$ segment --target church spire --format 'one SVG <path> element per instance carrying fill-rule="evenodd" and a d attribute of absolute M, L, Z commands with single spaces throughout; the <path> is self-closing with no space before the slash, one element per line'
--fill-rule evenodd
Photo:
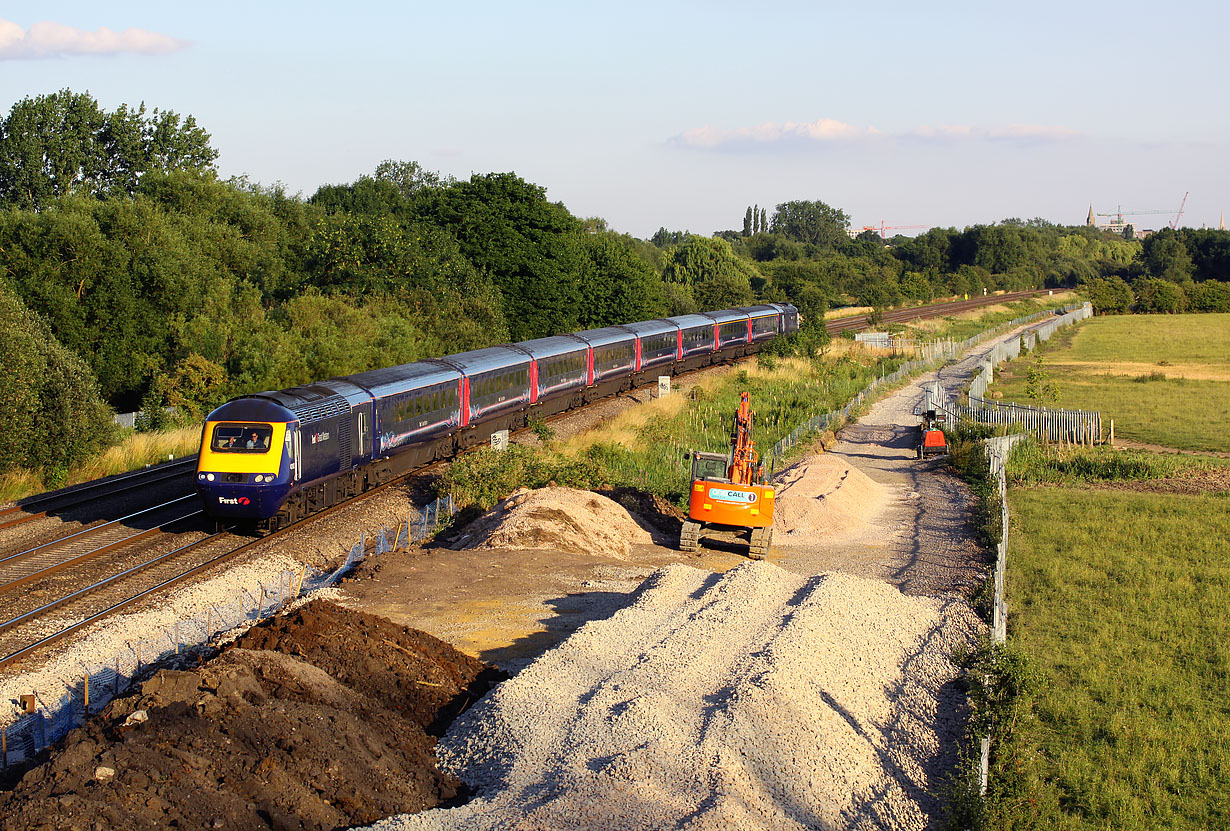
<path fill-rule="evenodd" d="M 1095 227 L 1096 225 L 1095 217 L 1094 213 L 1092 209 L 1092 205 L 1090 204 L 1088 216 L 1086 224 L 1089 227 Z"/>

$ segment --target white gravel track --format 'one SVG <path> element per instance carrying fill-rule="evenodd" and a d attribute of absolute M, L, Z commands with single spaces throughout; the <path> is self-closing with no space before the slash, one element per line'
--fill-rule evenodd
<path fill-rule="evenodd" d="M 981 625 L 963 602 L 905 596 L 886 583 L 838 574 L 805 578 L 760 561 L 720 575 L 676 564 L 653 574 L 637 600 L 608 619 L 588 623 L 562 647 L 548 652 L 462 717 L 440 744 L 441 761 L 481 794 L 464 807 L 390 818 L 372 829 L 633 828 L 925 828 L 937 782 L 927 780 L 928 759 L 938 753 L 937 720 L 956 716 L 945 699 L 956 670 L 947 658 L 954 647 L 973 638 Z"/>

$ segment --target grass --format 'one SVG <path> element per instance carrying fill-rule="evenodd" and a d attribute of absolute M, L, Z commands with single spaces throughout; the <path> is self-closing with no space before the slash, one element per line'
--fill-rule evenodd
<path fill-rule="evenodd" d="M 1045 680 L 1031 695 L 1031 714 L 997 750 L 993 777 L 991 827 L 1078 829 L 1202 829 L 1230 827 L 1230 712 L 1225 697 L 1230 677 L 1230 622 L 1224 601 L 1230 589 L 1230 564 L 1225 557 L 1225 529 L 1230 527 L 1230 502 L 1227 498 L 1064 488 L 1012 489 L 1009 499 L 1013 525 L 1008 580 L 1009 638 Z"/>
<path fill-rule="evenodd" d="M 723 451 L 729 448 L 731 421 L 743 389 L 749 392 L 755 416 L 753 437 L 767 469 L 771 463 L 767 453 L 778 440 L 815 415 L 841 408 L 874 378 L 892 371 L 906 359 L 879 349 L 875 355 L 854 345 L 843 345 L 819 359 L 778 358 L 766 363 L 750 363 L 708 376 L 690 390 L 634 408 L 584 435 L 536 449 L 519 449 L 501 465 L 498 454 L 472 453 L 456 461 L 440 482 L 441 491 L 451 493 L 459 504 L 486 507 L 518 486 L 536 487 L 552 481 L 564 486 L 589 487 L 599 484 L 635 487 L 681 504 L 688 494 L 690 467 L 684 455 L 693 450 Z"/>
<path fill-rule="evenodd" d="M 1116 436 L 1189 451 L 1230 451 L 1230 431 L 1224 430 L 1225 413 L 1230 412 L 1230 314 L 1113 316 L 1095 318 L 1059 333 L 1043 346 L 1045 373 L 1059 388 L 1058 407 L 1101 411 L 1104 420 L 1115 419 Z M 1026 403 L 1026 371 L 1034 359 L 1030 356 L 1002 365 L 990 391 L 1005 400 Z"/>
<path fill-rule="evenodd" d="M 1058 485 L 1081 485 L 1095 482 L 1157 479 L 1197 473 L 1211 468 L 1214 461 L 1187 456 L 1115 449 L 1107 446 L 1084 447 L 1078 446 L 1045 446 L 1033 440 L 1018 443 L 1013 449 L 1008 470 L 1009 486 Z"/>
<path fill-rule="evenodd" d="M 172 456 L 178 458 L 195 453 L 199 448 L 201 433 L 200 424 L 157 432 L 143 433 L 129 432 L 119 444 L 107 449 L 73 472 L 64 484 L 69 485 L 130 471 L 168 460 Z M 15 471 L 0 476 L 0 504 L 42 492 L 46 489 L 41 475 L 28 471 Z"/>
<path fill-rule="evenodd" d="M 950 316 L 917 321 L 906 324 L 905 330 L 912 337 L 923 339 L 944 339 L 963 340 L 1020 317 L 1072 303 L 1078 301 L 1074 293 L 1058 291 L 1054 295 L 993 305 Z"/>

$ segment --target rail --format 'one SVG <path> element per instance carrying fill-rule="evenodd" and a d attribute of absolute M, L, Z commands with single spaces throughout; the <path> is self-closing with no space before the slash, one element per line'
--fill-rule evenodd
<path fill-rule="evenodd" d="M 158 633 L 131 643 L 121 652 L 81 662 L 82 671 L 66 682 L 61 698 L 43 704 L 36 695 L 34 712 L 25 713 L 0 731 L 0 770 L 25 763 L 122 694 L 155 667 L 177 656 L 199 653 L 222 635 L 241 627 L 249 627 L 281 611 L 298 598 L 317 589 L 334 585 L 364 559 L 389 551 L 405 549 L 429 537 L 457 511 L 451 497 L 443 497 L 423 507 L 418 516 L 409 518 L 395 529 L 383 529 L 370 537 L 365 532 L 349 551 L 340 566 L 328 573 L 309 575 L 305 569 L 298 572 L 282 571 L 272 580 L 239 590 L 229 603 L 213 603 L 191 615 L 159 629 Z M 146 595 L 165 586 L 161 584 L 142 593 Z"/>

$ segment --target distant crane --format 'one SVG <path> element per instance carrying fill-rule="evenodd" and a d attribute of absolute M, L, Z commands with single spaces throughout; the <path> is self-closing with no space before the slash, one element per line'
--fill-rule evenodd
<path fill-rule="evenodd" d="M 1147 210 L 1123 211 L 1120 206 L 1116 213 L 1097 213 L 1096 216 L 1107 217 L 1114 217 L 1115 221 L 1109 224 L 1114 228 L 1122 229 L 1124 225 L 1123 217 L 1128 216 L 1151 215 L 1167 215 L 1172 213 L 1170 209 L 1162 210 Z M 1185 192 L 1177 216 L 1167 225 L 1172 229 L 1177 228 L 1182 215 L 1189 192 Z"/>
<path fill-rule="evenodd" d="M 887 237 L 886 230 L 893 230 L 897 231 L 901 230 L 927 230 L 932 226 L 924 225 L 913 225 L 887 226 L 883 220 L 881 221 L 880 232 L 881 238 L 886 239 Z"/>
<path fill-rule="evenodd" d="M 879 233 L 882 239 L 887 239 L 887 230 L 901 231 L 902 230 L 924 230 L 929 229 L 933 226 L 925 225 L 909 225 L 887 226 L 884 220 L 879 227 L 873 226 L 864 226 L 857 231 L 850 231 L 851 237 L 855 237 L 864 232 L 871 231 Z"/>
<path fill-rule="evenodd" d="M 1177 228 L 1182 215 L 1189 192 L 1185 192 L 1184 196 L 1177 214 L 1174 220 L 1171 222 L 1169 227 L 1173 230 Z"/>
<path fill-rule="evenodd" d="M 1121 227 L 1124 225 L 1123 216 L 1147 215 L 1170 214 L 1171 210 L 1150 210 L 1124 211 L 1120 209 L 1115 213 L 1098 213 L 1095 215 L 1103 217 L 1116 217 L 1114 224 Z"/>

